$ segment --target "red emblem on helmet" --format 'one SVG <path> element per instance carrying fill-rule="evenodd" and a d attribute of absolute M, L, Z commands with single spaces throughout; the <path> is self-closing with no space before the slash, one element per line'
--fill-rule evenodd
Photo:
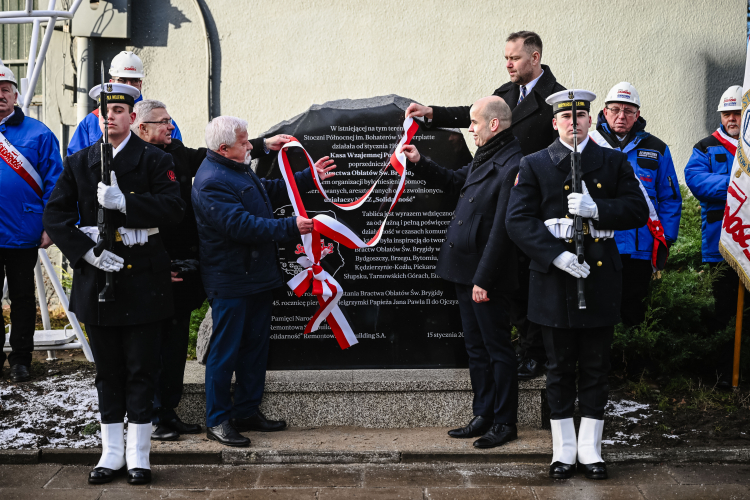
<path fill-rule="evenodd" d="M 176 181 L 176 177 L 175 173 L 171 170 L 168 171 L 168 176 L 171 181 Z"/>
<path fill-rule="evenodd" d="M 136 68 L 132 66 L 128 66 L 130 67 L 125 67 L 124 70 L 127 71 L 136 71 Z"/>

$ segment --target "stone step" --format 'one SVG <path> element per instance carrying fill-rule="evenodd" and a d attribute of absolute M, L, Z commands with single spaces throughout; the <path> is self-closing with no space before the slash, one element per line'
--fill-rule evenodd
<path fill-rule="evenodd" d="M 260 410 L 269 418 L 286 420 L 293 427 L 348 426 L 375 428 L 452 427 L 464 425 L 472 418 L 472 393 L 468 369 L 383 369 L 379 370 L 323 370 L 271 371 L 267 372 L 265 392 Z M 177 412 L 183 420 L 205 424 L 205 367 L 196 361 L 188 361 L 185 372 L 183 397 Z M 542 428 L 549 418 L 546 412 L 546 378 L 539 378 L 519 383 L 519 427 Z"/>

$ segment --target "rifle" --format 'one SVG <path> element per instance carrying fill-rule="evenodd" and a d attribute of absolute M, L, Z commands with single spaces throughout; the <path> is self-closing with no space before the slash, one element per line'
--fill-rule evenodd
<path fill-rule="evenodd" d="M 101 145 L 101 181 L 106 185 L 110 185 L 113 155 L 113 147 L 108 138 L 108 111 L 105 87 L 105 79 L 104 66 L 102 61 L 101 69 L 100 115 L 105 123 L 103 134 L 103 141 Z M 112 252 L 114 248 L 115 238 L 115 229 L 112 217 L 112 211 L 99 205 L 97 213 L 97 224 L 99 232 L 99 240 L 94 248 L 94 253 L 98 258 L 105 249 Z M 106 283 L 99 293 L 98 302 L 115 302 L 114 287 L 114 281 L 112 272 L 105 272 Z"/>
<path fill-rule="evenodd" d="M 571 156 L 571 161 L 573 192 L 583 194 L 582 184 L 581 159 L 581 154 L 577 149 L 578 140 L 577 135 L 577 111 L 576 102 L 573 91 L 569 91 L 569 96 L 572 100 L 573 125 L 574 129 L 574 150 Z M 584 240 L 583 217 L 576 215 L 574 218 L 574 240 L 576 248 L 577 259 L 579 264 L 584 264 Z M 584 292 L 585 283 L 583 278 L 577 278 L 578 305 L 579 309 L 586 309 L 586 304 Z"/>

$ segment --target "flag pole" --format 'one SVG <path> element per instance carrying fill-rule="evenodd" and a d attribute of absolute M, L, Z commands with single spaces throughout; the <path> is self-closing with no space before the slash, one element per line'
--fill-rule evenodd
<path fill-rule="evenodd" d="M 741 279 L 739 281 L 737 305 L 737 311 L 735 333 L 735 341 L 733 367 L 732 386 L 737 389 L 739 382 L 739 366 L 741 345 L 742 327 L 744 307 L 744 296 L 745 286 Z"/>

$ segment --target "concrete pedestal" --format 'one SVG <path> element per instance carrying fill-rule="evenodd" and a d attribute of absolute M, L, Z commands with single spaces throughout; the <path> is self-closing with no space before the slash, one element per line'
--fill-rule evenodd
<path fill-rule="evenodd" d="M 268 418 L 283 419 L 292 427 L 347 426 L 374 428 L 448 427 L 465 425 L 472 417 L 472 392 L 467 369 L 397 369 L 391 370 L 279 371 L 268 371 L 265 393 L 261 409 Z M 205 424 L 205 367 L 193 360 L 186 366 L 184 394 L 177 412 L 184 421 Z M 543 412 L 545 406 L 545 377 L 519 383 L 519 426 L 541 428 L 548 418 Z"/>

